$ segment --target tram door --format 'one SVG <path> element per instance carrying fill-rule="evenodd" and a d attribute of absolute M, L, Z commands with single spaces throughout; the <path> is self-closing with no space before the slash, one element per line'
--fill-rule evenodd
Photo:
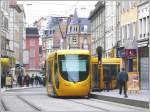
<path fill-rule="evenodd" d="M 93 87 L 93 91 L 95 91 L 99 90 L 100 80 L 99 81 L 99 76 L 98 65 L 96 64 L 92 64 L 92 77 Z"/>

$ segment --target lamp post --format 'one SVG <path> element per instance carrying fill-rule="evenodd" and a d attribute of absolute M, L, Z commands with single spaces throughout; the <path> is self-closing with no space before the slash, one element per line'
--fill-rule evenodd
<path fill-rule="evenodd" d="M 96 88 L 99 92 L 100 86 L 100 79 L 102 72 L 101 74 L 102 61 L 102 47 L 100 46 L 98 46 L 96 50 L 98 58 L 98 64 L 97 62 L 98 67 L 97 71 L 98 69 L 97 73 L 96 82 L 96 87 L 95 90 Z"/>

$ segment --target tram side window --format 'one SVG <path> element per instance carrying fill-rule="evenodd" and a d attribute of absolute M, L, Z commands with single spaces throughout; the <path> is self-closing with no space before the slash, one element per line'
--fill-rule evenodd
<path fill-rule="evenodd" d="M 94 85 L 94 87 L 98 85 L 99 76 L 98 75 L 98 65 L 97 64 L 93 64 L 92 67 L 92 73 Z"/>
<path fill-rule="evenodd" d="M 110 65 L 111 64 L 105 64 L 104 67 L 104 77 L 107 76 L 108 76 L 112 79 L 110 80 L 117 80 L 118 75 L 119 73 L 119 69 L 120 71 L 119 65 L 114 64 Z"/>
<path fill-rule="evenodd" d="M 49 62 L 48 67 L 48 81 L 51 82 L 52 80 L 51 81 L 52 75 L 51 64 Z"/>
<path fill-rule="evenodd" d="M 55 78 L 56 88 L 59 88 L 59 84 L 58 75 L 58 68 L 57 63 L 55 63 L 54 68 L 54 72 Z"/>
<path fill-rule="evenodd" d="M 57 80 L 58 71 L 57 68 L 57 63 L 55 63 L 54 68 L 54 70 L 55 80 Z"/>

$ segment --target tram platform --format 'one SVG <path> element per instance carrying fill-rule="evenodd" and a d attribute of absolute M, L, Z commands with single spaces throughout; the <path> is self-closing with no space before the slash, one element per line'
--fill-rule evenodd
<path fill-rule="evenodd" d="M 109 92 L 105 91 L 101 91 L 91 92 L 91 97 L 94 98 L 107 101 L 113 102 L 120 103 L 133 106 L 145 108 L 149 108 L 149 92 L 148 90 L 144 90 L 137 92 L 139 93 L 134 92 L 130 92 L 130 94 L 128 91 L 128 98 L 124 98 L 124 97 L 123 93 L 122 95 L 119 94 L 119 90 L 118 89 L 116 90 L 110 90 Z"/>

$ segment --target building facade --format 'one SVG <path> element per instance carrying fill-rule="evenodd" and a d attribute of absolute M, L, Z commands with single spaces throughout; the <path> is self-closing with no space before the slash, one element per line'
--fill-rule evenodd
<path fill-rule="evenodd" d="M 26 70 L 26 74 L 27 73 L 31 76 L 32 74 L 36 75 L 34 74 L 39 74 L 40 70 L 39 65 L 39 33 L 37 28 L 28 27 L 30 28 L 26 28 L 26 50 L 27 50 L 29 55 L 28 56 L 29 63 L 25 65 Z"/>
<path fill-rule="evenodd" d="M 13 56 L 9 46 L 9 40 L 10 42 L 9 33 L 9 0 L 3 0 L 1 1 L 0 2 L 0 6 L 1 4 L 0 9 L 1 16 L 0 20 L 1 18 L 0 22 L 1 20 L 0 37 L 0 47 L 1 51 L 0 49 L 1 54 L 0 58 L 1 64 L 1 72 L 2 76 L 7 75 L 8 71 L 9 72 L 11 65 L 11 63 L 10 63 Z"/>
<path fill-rule="evenodd" d="M 139 64 L 139 68 L 141 84 L 141 89 L 148 89 L 149 87 L 148 88 L 149 84 L 148 86 L 149 78 L 149 72 L 148 74 L 149 68 L 149 46 L 148 48 L 149 42 L 148 43 L 149 39 L 149 25 L 150 27 L 149 12 L 150 8 L 149 7 L 149 1 L 143 1 L 139 2 L 137 7 L 138 13 L 138 34 L 137 38 L 138 42 L 138 50 Z"/>
<path fill-rule="evenodd" d="M 63 49 L 67 49 L 67 30 L 68 24 L 65 17 L 65 20 L 64 18 L 60 19 L 62 18 L 58 18 L 59 25 L 58 23 L 55 27 L 55 29 L 56 29 L 54 34 L 53 41 L 53 46 L 54 52 L 56 50 Z"/>
<path fill-rule="evenodd" d="M 41 57 L 40 61 L 41 59 L 40 64 L 43 69 L 44 68 L 46 57 L 47 59 L 48 54 L 52 52 L 53 50 L 53 37 L 55 30 L 55 25 L 59 23 L 56 21 L 57 18 L 49 16 L 46 17 L 45 18 L 43 17 L 39 19 L 40 20 L 34 22 L 34 26 L 38 28 L 39 32 L 40 38 L 39 38 L 41 42 L 40 41 L 41 45 L 42 55 L 39 57 Z"/>
<path fill-rule="evenodd" d="M 90 21 L 87 19 L 89 18 L 82 18 L 78 17 L 77 12 L 77 11 L 75 8 L 74 15 L 70 16 L 70 20 L 67 31 L 67 49 L 84 49 L 92 51 L 91 50 L 91 37 L 90 26 L 91 28 Z"/>
<path fill-rule="evenodd" d="M 19 51 L 20 55 L 19 53 L 19 60 L 20 58 L 19 63 L 21 65 L 23 65 L 24 64 L 23 59 L 24 58 L 23 53 L 26 48 L 26 18 L 23 5 L 22 4 L 18 4 L 18 5 L 22 11 L 21 10 L 21 14 L 20 12 L 18 17 L 19 19 L 19 45 L 20 53 Z"/>
<path fill-rule="evenodd" d="M 117 42 L 116 38 L 117 34 L 116 33 L 117 28 L 116 30 L 117 26 L 116 28 L 116 21 L 117 23 L 116 19 L 117 13 L 116 15 L 117 11 L 116 13 L 117 7 L 117 2 L 115 1 L 106 1 L 105 4 L 105 38 L 106 46 L 105 48 L 106 52 L 105 50 L 106 54 L 105 53 L 106 57 L 116 57 L 112 55 L 115 55 L 113 54 L 112 54 L 112 50 L 116 45 L 116 40 Z"/>
<path fill-rule="evenodd" d="M 40 35 L 39 40 L 39 44 L 40 46 L 39 51 L 40 49 L 39 54 L 39 63 L 41 70 L 44 66 L 46 57 L 45 58 L 46 51 L 46 47 L 44 46 L 45 44 L 44 45 L 43 41 L 45 38 L 45 33 L 44 33 L 46 29 L 46 26 L 47 22 L 46 18 L 42 17 L 37 21 L 36 20 L 33 24 L 35 25 L 33 26 L 37 28 L 39 32 L 39 37 Z"/>
<path fill-rule="evenodd" d="M 59 18 L 55 17 L 48 16 L 47 18 L 47 22 L 46 29 L 44 35 L 45 33 L 45 38 L 42 38 L 46 40 L 45 44 L 46 48 L 46 53 L 47 55 L 51 53 L 52 51 L 53 53 L 53 47 L 54 45 L 53 42 L 54 44 L 53 40 L 56 29 L 58 29 L 58 19 Z"/>
<path fill-rule="evenodd" d="M 121 50 L 123 51 L 122 54 L 125 54 L 117 57 L 123 58 L 123 63 L 122 63 L 124 67 L 125 67 L 128 72 L 133 72 L 131 71 L 138 72 L 137 61 L 138 61 L 137 58 L 137 3 L 139 2 L 135 1 L 124 1 L 120 2 L 121 4 L 121 15 L 120 20 L 121 34 L 122 38 L 121 39 L 122 43 L 121 41 L 122 48 Z M 129 55 L 131 54 L 135 54 L 133 56 Z M 119 49 L 118 52 L 120 52 Z"/>
<path fill-rule="evenodd" d="M 96 53 L 96 48 L 99 46 L 101 46 L 105 52 L 105 3 L 104 1 L 100 1 L 95 5 L 95 9 L 90 13 L 90 17 L 89 18 L 91 22 L 91 30 L 92 44 L 91 42 L 92 48 L 92 55 L 94 56 L 98 55 Z M 104 57 L 104 52 L 103 55 Z"/>
<path fill-rule="evenodd" d="M 10 50 L 14 52 L 15 62 L 16 60 L 15 64 L 20 64 L 20 59 L 21 61 L 20 57 L 20 53 L 22 55 L 23 53 L 21 49 L 20 51 L 20 45 L 21 47 L 20 43 L 22 43 L 22 40 L 19 39 L 23 37 L 21 36 L 24 34 L 20 34 L 21 31 L 20 30 L 24 29 L 22 28 L 20 29 L 21 24 L 20 23 L 22 20 L 19 19 L 19 17 L 22 12 L 22 10 L 17 3 L 17 1 L 13 0 L 15 1 L 11 0 L 10 3 L 9 8 L 10 6 L 10 19 L 9 26 L 10 34 L 9 32 L 10 43 L 9 41 Z"/>

